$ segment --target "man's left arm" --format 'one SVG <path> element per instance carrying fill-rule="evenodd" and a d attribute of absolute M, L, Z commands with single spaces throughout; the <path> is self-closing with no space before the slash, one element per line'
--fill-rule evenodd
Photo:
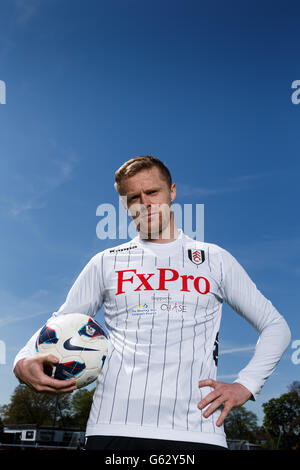
<path fill-rule="evenodd" d="M 218 426 L 222 424 L 229 411 L 236 406 L 240 406 L 250 399 L 255 400 L 268 377 L 272 374 L 291 340 L 291 333 L 286 321 L 267 298 L 257 288 L 244 269 L 230 253 L 221 248 L 221 261 L 222 279 L 220 288 L 222 293 L 223 300 L 250 323 L 260 335 L 252 358 L 245 368 L 241 370 L 233 384 L 229 384 L 208 379 L 199 382 L 199 387 L 209 386 L 215 389 L 205 397 L 197 406 L 201 409 L 210 404 L 209 408 L 203 413 L 206 418 L 223 404 L 223 409 L 217 422 Z"/>

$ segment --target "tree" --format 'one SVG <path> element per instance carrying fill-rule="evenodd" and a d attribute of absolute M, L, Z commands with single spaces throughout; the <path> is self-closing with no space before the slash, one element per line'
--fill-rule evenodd
<path fill-rule="evenodd" d="M 300 396 L 300 382 L 298 381 L 293 381 L 291 385 L 289 386 L 288 387 L 289 392 L 294 392 Z"/>
<path fill-rule="evenodd" d="M 257 416 L 253 412 L 246 410 L 243 406 L 233 407 L 229 413 L 225 421 L 224 428 L 228 439 L 233 439 L 246 440 L 253 443 L 256 441 L 256 435 L 258 430 L 257 421 Z"/>
<path fill-rule="evenodd" d="M 0 409 L 0 414 L 4 425 L 11 424 L 25 424 L 48 425 L 53 425 L 54 419 L 56 414 L 56 423 L 60 424 L 62 420 L 67 419 L 70 414 L 70 397 L 68 394 L 60 395 L 58 404 L 61 414 L 57 408 L 56 394 L 38 393 L 24 384 L 21 384 L 16 387 L 12 396 L 10 404 L 2 406 Z"/>
<path fill-rule="evenodd" d="M 6 424 L 31 424 L 53 426 L 53 425 L 65 427 L 74 426 L 78 428 L 85 429 L 93 399 L 95 388 L 91 390 L 85 389 L 81 389 L 72 394 L 57 395 L 44 393 L 38 393 L 24 384 L 20 384 L 15 389 L 9 404 L 0 407 L 0 423 Z"/>
<path fill-rule="evenodd" d="M 89 416 L 91 405 L 92 405 L 93 395 L 95 391 L 95 387 L 91 390 L 83 389 L 78 390 L 72 397 L 71 404 L 71 410 L 73 419 L 77 426 L 80 426 L 81 428 L 85 428 Z"/>
<path fill-rule="evenodd" d="M 274 398 L 263 404 L 263 407 L 265 415 L 263 425 L 269 433 L 272 439 L 273 448 L 290 449 L 299 448 L 300 438 L 300 382 L 294 382 L 289 388 L 289 392 L 281 395 L 279 398 Z"/>

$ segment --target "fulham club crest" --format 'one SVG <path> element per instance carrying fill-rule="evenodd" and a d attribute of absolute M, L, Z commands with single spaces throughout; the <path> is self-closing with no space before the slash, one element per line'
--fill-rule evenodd
<path fill-rule="evenodd" d="M 189 258 L 194 264 L 198 265 L 202 264 L 205 260 L 205 257 L 204 250 L 196 249 L 188 249 L 188 256 Z"/>

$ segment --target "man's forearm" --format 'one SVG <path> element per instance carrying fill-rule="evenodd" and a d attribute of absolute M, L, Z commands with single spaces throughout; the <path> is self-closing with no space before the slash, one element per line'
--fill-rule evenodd
<path fill-rule="evenodd" d="M 245 368 L 241 370 L 235 382 L 242 384 L 252 393 L 254 399 L 256 399 L 265 382 L 273 372 L 290 342 L 291 338 L 291 333 L 286 321 L 283 317 L 274 319 L 274 321 L 266 326 L 261 333 L 252 358 Z"/>

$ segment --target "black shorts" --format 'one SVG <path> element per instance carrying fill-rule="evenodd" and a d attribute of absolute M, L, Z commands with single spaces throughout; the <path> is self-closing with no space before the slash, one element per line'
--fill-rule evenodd
<path fill-rule="evenodd" d="M 88 436 L 86 439 L 85 449 L 88 450 L 115 451 L 156 451 L 187 452 L 195 452 L 205 450 L 229 450 L 225 447 L 215 445 L 200 443 L 181 441 L 164 440 L 144 438 L 116 436 L 98 436 Z"/>

